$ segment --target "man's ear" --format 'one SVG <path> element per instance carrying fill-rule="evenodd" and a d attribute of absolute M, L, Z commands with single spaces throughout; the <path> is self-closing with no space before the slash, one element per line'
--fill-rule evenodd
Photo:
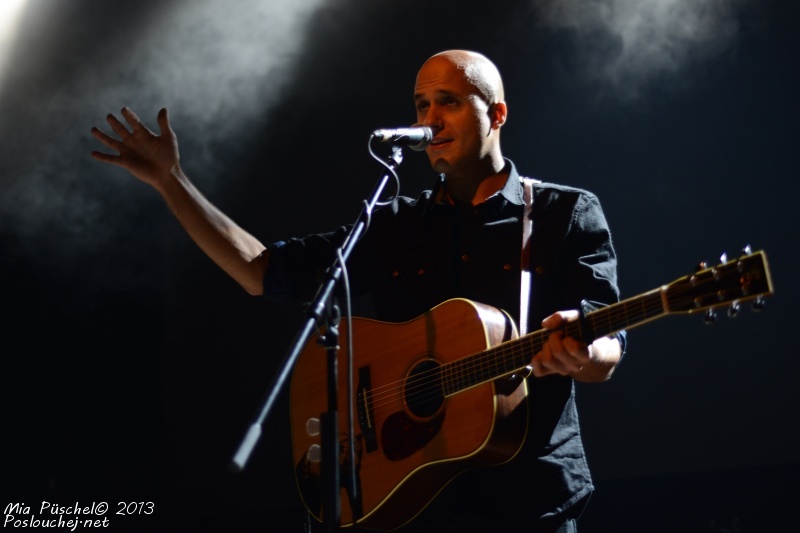
<path fill-rule="evenodd" d="M 507 116 L 507 106 L 505 102 L 497 102 L 490 105 L 489 110 L 489 116 L 491 123 L 493 129 L 499 129 L 506 122 Z"/>

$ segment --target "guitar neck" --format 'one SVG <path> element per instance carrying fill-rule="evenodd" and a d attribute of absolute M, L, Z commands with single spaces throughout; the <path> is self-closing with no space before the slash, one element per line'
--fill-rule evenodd
<path fill-rule="evenodd" d="M 521 370 L 530 364 L 532 356 L 541 350 L 552 331 L 543 329 L 498 345 L 481 352 L 444 365 L 442 369 L 442 379 L 445 395 L 449 396 L 478 385 Z M 666 314 L 660 289 L 655 289 L 647 293 L 586 313 L 582 320 L 568 323 L 565 328 L 565 335 L 590 343 L 598 338 L 611 335 L 620 331 L 632 328 L 658 318 Z"/>
<path fill-rule="evenodd" d="M 743 301 L 754 300 L 754 310 L 763 307 L 763 298 L 774 293 L 765 253 L 761 251 L 752 254 L 748 248 L 742 256 L 678 279 L 673 282 L 631 298 L 584 314 L 580 320 L 568 323 L 565 328 L 566 335 L 590 343 L 598 338 L 638 326 L 669 314 L 692 314 L 730 305 L 734 315 Z M 466 389 L 518 371 L 528 366 L 533 355 L 541 350 L 551 331 L 539 330 L 515 340 L 505 342 L 481 352 L 444 365 L 441 378 L 445 395 L 451 395 Z"/>

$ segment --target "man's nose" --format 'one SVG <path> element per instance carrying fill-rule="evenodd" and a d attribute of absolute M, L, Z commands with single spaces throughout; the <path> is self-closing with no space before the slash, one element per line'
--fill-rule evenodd
<path fill-rule="evenodd" d="M 420 123 L 421 125 L 429 127 L 433 130 L 434 136 L 443 129 L 443 123 L 441 114 L 437 106 L 431 105 L 427 111 L 425 117 Z"/>

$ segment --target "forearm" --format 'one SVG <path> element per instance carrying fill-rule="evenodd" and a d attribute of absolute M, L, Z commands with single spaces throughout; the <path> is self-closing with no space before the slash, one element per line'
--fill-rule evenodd
<path fill-rule="evenodd" d="M 264 245 L 257 239 L 238 225 L 210 202 L 191 182 L 177 165 L 170 173 L 169 177 L 161 181 L 157 189 L 161 194 L 170 209 L 193 241 L 220 267 L 244 288 L 249 294 L 260 295 L 263 291 L 263 277 L 268 260 Z"/>
<path fill-rule="evenodd" d="M 161 135 L 155 134 L 147 128 L 130 108 L 126 107 L 120 111 L 128 126 L 124 124 L 112 114 L 107 116 L 107 122 L 117 137 L 112 137 L 98 128 L 92 128 L 92 135 L 116 154 L 93 151 L 91 156 L 97 160 L 124 168 L 137 178 L 153 187 L 162 195 L 170 209 L 195 243 L 219 266 L 232 277 L 250 294 L 259 295 L 263 293 L 263 278 L 269 258 L 262 243 L 235 223 L 205 198 L 183 173 L 179 164 L 180 159 L 177 138 L 170 124 L 167 109 L 161 109 L 157 117 Z"/>

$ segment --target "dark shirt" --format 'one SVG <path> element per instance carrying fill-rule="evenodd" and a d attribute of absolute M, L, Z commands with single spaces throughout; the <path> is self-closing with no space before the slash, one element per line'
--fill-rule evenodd
<path fill-rule="evenodd" d="M 373 212 L 369 229 L 347 263 L 353 295 L 370 294 L 376 319 L 393 322 L 410 320 L 451 298 L 466 298 L 505 310 L 517 320 L 519 315 L 521 234 L 524 201 L 519 175 L 511 162 L 506 163 L 510 176 L 502 190 L 478 206 L 462 209 L 437 200 L 444 179 L 415 199 L 400 197 Z M 455 516 L 467 516 L 471 523 L 486 517 L 494 524 L 506 521 L 524 523 L 540 518 L 565 516 L 594 490 L 580 435 L 573 380 L 567 377 L 555 376 L 529 379 L 529 429 L 523 450 L 508 464 L 461 474 L 418 519 L 451 523 Z M 620 299 L 616 282 L 616 259 L 608 226 L 597 198 L 589 192 L 555 184 L 537 183 L 534 188 L 531 268 L 533 275 L 529 312 L 529 332 L 541 329 L 541 320 L 555 311 L 578 308 L 583 299 L 609 304 Z M 268 298 L 310 300 L 348 228 L 270 245 L 270 262 L 263 286 Z"/>

